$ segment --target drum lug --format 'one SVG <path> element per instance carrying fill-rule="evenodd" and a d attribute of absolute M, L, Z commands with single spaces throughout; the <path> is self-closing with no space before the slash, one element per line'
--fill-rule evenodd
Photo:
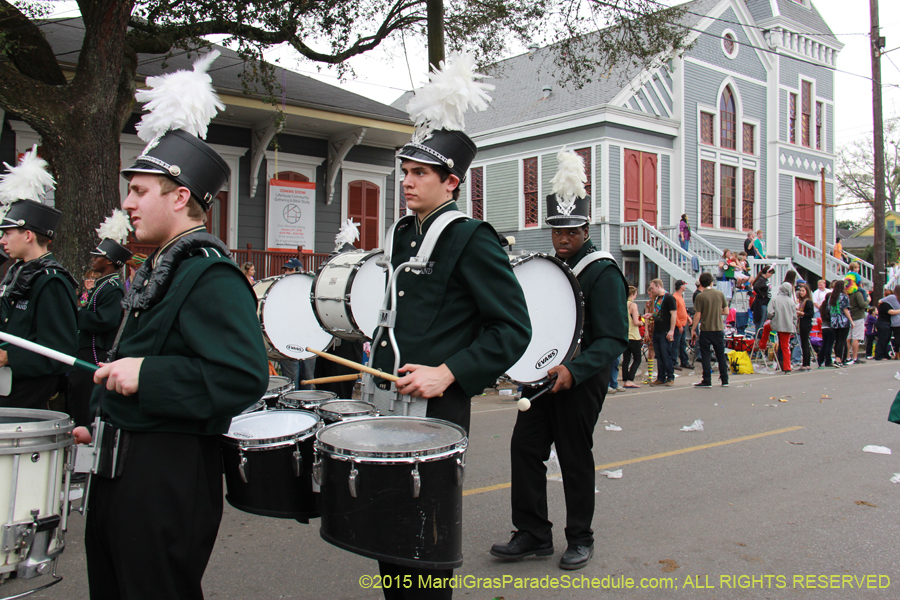
<path fill-rule="evenodd" d="M 302 457 L 300 449 L 300 441 L 297 439 L 295 439 L 295 444 L 296 450 L 292 453 L 293 459 L 293 468 L 295 477 L 300 477 L 302 470 Z"/>
<path fill-rule="evenodd" d="M 418 470 L 418 464 L 417 462 L 411 472 L 412 480 L 412 498 L 418 498 L 420 494 L 421 488 L 421 479 L 420 474 Z"/>
<path fill-rule="evenodd" d="M 316 484 L 321 486 L 322 480 L 322 473 L 323 465 L 322 460 L 320 455 L 316 451 L 314 458 L 312 469 L 312 474 Z"/>
<path fill-rule="evenodd" d="M 457 465 L 456 470 L 456 486 L 462 486 L 464 481 L 465 469 L 465 453 L 461 457 L 457 457 L 456 461 Z"/>
<path fill-rule="evenodd" d="M 247 458 L 243 455 L 243 448 L 239 448 L 239 459 L 238 470 L 241 478 L 244 483 L 249 483 L 249 477 L 248 470 L 249 470 Z"/>
<path fill-rule="evenodd" d="M 348 479 L 349 491 L 352 498 L 357 498 L 357 481 L 358 469 L 357 471 L 355 462 L 354 461 L 351 468 Z"/>

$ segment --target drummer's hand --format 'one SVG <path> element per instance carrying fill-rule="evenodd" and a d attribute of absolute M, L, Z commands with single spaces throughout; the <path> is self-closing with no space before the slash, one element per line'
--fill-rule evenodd
<path fill-rule="evenodd" d="M 6 351 L 0 350 L 0 367 L 8 365 L 9 361 L 8 358 L 8 354 Z"/>
<path fill-rule="evenodd" d="M 416 397 L 431 398 L 437 397 L 442 393 L 457 379 L 445 364 L 436 367 L 432 367 L 414 364 L 408 364 L 400 368 L 398 373 L 410 373 L 396 381 L 397 390 L 401 393 Z"/>
<path fill-rule="evenodd" d="M 140 370 L 143 358 L 124 358 L 108 364 L 100 363 L 100 367 L 94 374 L 94 382 L 98 384 L 102 383 L 106 378 L 106 388 L 126 396 L 137 393 L 139 380 Z"/>
<path fill-rule="evenodd" d="M 568 368 L 562 365 L 558 365 L 548 369 L 548 375 L 557 374 L 557 380 L 551 389 L 551 393 L 556 393 L 560 391 L 570 389 L 574 382 L 573 378 Z"/>
<path fill-rule="evenodd" d="M 82 426 L 77 426 L 73 431 L 73 435 L 75 439 L 75 444 L 88 444 L 92 441 L 92 437 L 89 429 Z"/>

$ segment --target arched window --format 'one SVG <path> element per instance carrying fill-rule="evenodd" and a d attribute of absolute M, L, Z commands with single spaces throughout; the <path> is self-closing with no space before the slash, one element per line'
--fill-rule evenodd
<path fill-rule="evenodd" d="M 721 148 L 736 149 L 736 105 L 733 93 L 729 85 L 723 92 L 720 101 Z"/>
<path fill-rule="evenodd" d="M 282 181 L 290 181 L 305 182 L 309 182 L 309 178 L 303 174 L 292 171 L 282 171 L 275 174 L 274 179 Z"/>

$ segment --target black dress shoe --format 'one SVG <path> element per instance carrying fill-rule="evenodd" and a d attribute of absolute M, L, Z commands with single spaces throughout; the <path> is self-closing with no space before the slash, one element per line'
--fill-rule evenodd
<path fill-rule="evenodd" d="M 576 570 L 585 567 L 590 560 L 593 554 L 593 544 L 587 546 L 581 545 L 569 544 L 559 563 L 560 568 L 566 570 Z"/>
<path fill-rule="evenodd" d="M 500 544 L 494 544 L 490 550 L 490 554 L 498 558 L 507 559 L 517 559 L 529 556 L 551 556 L 554 552 L 552 541 L 546 542 L 541 542 L 532 534 L 526 531 L 512 531 L 512 536 L 509 542 Z"/>

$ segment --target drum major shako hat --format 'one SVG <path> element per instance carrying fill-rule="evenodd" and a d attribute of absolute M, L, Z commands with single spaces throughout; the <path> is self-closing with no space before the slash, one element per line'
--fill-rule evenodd
<path fill-rule="evenodd" d="M 46 193 L 55 188 L 55 182 L 51 174 L 46 170 L 47 162 L 37 155 L 37 146 L 26 152 L 16 167 L 3 162 L 8 172 L 0 177 L 0 202 L 4 205 L 3 218 L 0 222 L 0 229 L 24 228 L 52 239 L 55 235 L 62 213 L 58 210 L 43 203 Z"/>
<path fill-rule="evenodd" d="M 476 144 L 464 133 L 464 116 L 469 108 L 481 111 L 486 109 L 491 99 L 487 93 L 493 86 L 476 80 L 486 76 L 474 72 L 474 57 L 468 53 L 453 53 L 446 61 L 442 61 L 440 69 L 431 73 L 429 83 L 418 89 L 407 106 L 410 117 L 416 124 L 416 131 L 410 142 L 403 146 L 396 156 L 400 158 L 443 167 L 459 178 L 462 182 L 477 152 Z"/>
<path fill-rule="evenodd" d="M 128 235 L 132 228 L 128 217 L 124 211 L 116 209 L 111 216 L 106 218 L 96 231 L 101 239 L 100 243 L 90 255 L 105 257 L 120 268 L 132 257 L 133 253 L 123 245 L 127 242 Z"/>
<path fill-rule="evenodd" d="M 198 60 L 191 71 L 182 70 L 172 73 L 146 79 L 150 88 L 136 93 L 136 101 L 145 102 L 148 110 L 136 127 L 138 136 L 148 144 L 132 166 L 122 170 L 123 176 L 129 179 L 136 173 L 164 175 L 190 190 L 193 196 L 209 211 L 213 200 L 230 177 L 230 169 L 222 157 L 208 144 L 201 139 L 206 137 L 209 121 L 224 107 L 213 88 L 211 78 L 207 72 L 211 63 L 220 55 L 215 49 Z"/>
<path fill-rule="evenodd" d="M 558 170 L 551 182 L 553 193 L 547 196 L 547 217 L 545 222 L 553 228 L 580 227 L 589 224 L 590 197 L 586 192 L 584 185 L 587 180 L 583 158 L 573 151 L 564 148 L 557 154 Z"/>

